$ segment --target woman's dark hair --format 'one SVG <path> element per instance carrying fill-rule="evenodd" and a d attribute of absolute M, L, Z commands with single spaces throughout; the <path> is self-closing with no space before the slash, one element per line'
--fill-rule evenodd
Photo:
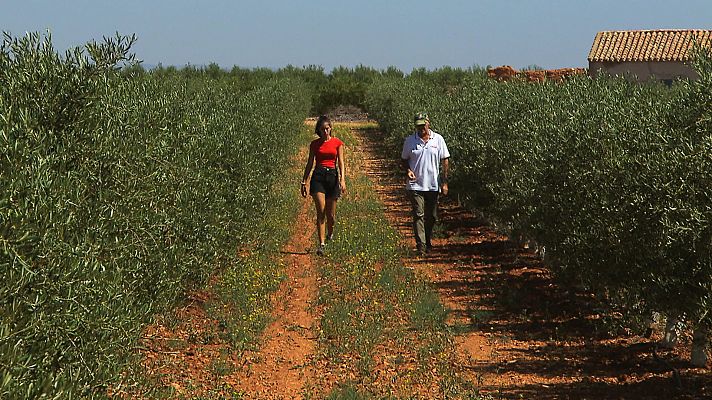
<path fill-rule="evenodd" d="M 320 115 L 316 123 L 315 130 L 315 134 L 320 137 L 321 137 L 321 128 L 327 123 L 331 124 L 331 122 L 329 118 L 325 115 Z"/>

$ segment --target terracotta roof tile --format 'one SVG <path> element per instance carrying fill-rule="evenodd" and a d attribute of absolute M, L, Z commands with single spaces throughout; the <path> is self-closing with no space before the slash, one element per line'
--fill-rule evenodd
<path fill-rule="evenodd" d="M 688 51 L 692 48 L 695 41 L 702 46 L 712 47 L 712 30 L 680 30 L 670 29 L 665 30 L 615 31 L 603 31 L 597 33 L 588 57 L 588 61 L 612 61 L 616 62 L 639 61 L 689 61 Z"/>

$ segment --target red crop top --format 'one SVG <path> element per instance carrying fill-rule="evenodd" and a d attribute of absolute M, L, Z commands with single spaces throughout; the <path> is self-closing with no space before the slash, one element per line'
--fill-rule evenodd
<path fill-rule="evenodd" d="M 316 161 L 316 165 L 329 168 L 336 168 L 336 161 L 338 154 L 338 149 L 343 143 L 340 139 L 333 137 L 329 140 L 324 142 L 321 138 L 313 140 L 310 145 L 310 149 L 315 156 Z"/>

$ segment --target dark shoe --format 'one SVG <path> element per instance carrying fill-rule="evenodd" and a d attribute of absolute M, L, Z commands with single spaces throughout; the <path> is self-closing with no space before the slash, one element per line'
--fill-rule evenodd
<path fill-rule="evenodd" d="M 428 254 L 432 252 L 433 250 L 433 245 L 431 244 L 426 244 L 425 249 L 425 253 Z"/>
<path fill-rule="evenodd" d="M 316 253 L 318 256 L 323 256 L 324 254 L 324 250 L 325 246 L 324 244 L 320 244 L 317 248 Z"/>

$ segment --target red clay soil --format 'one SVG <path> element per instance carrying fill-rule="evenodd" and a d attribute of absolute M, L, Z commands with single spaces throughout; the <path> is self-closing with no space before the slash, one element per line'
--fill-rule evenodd
<path fill-rule="evenodd" d="M 590 294 L 559 286 L 538 257 L 530 250 L 521 248 L 446 196 L 440 206 L 440 228 L 434 241 L 435 250 L 427 256 L 406 258 L 404 262 L 417 271 L 437 290 L 444 305 L 450 309 L 449 323 L 456 333 L 457 359 L 453 361 L 461 376 L 481 388 L 481 393 L 497 398 L 556 399 L 691 399 L 712 398 L 712 377 L 708 369 L 692 368 L 689 362 L 689 340 L 673 350 L 658 350 L 654 357 L 653 344 L 658 335 L 649 340 L 631 333 L 615 336 L 608 334 L 601 324 L 600 306 Z M 366 172 L 376 183 L 388 217 L 408 244 L 413 244 L 408 204 L 403 187 L 404 181 L 392 154 L 385 154 L 378 144 L 383 142 L 378 130 L 360 130 L 362 143 L 359 150 L 369 154 Z M 679 380 L 673 375 L 673 369 L 679 374 Z"/>
<path fill-rule="evenodd" d="M 287 278 L 274 295 L 272 317 L 273 321 L 264 332 L 259 350 L 244 355 L 244 366 L 237 374 L 231 377 L 234 381 L 233 389 L 243 393 L 243 399 L 301 399 L 307 387 L 316 377 L 313 365 L 313 359 L 316 342 L 314 334 L 318 322 L 311 310 L 317 294 L 317 272 L 307 251 L 314 229 L 310 219 L 311 202 L 304 200 L 298 219 L 294 226 L 308 228 L 298 230 L 284 249 Z"/>

